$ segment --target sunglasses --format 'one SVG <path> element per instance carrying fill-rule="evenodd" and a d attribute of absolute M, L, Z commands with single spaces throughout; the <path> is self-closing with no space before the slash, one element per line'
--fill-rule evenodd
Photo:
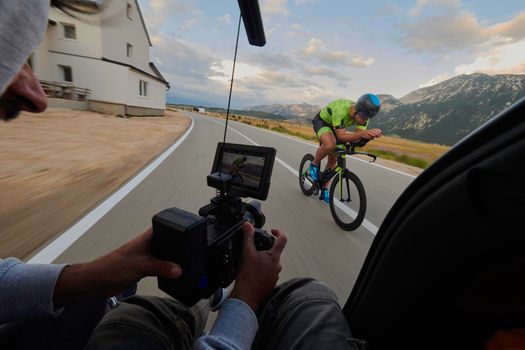
<path fill-rule="evenodd" d="M 362 119 L 366 119 L 365 120 L 370 118 L 371 116 L 365 112 L 364 111 L 360 111 L 358 114 Z"/>

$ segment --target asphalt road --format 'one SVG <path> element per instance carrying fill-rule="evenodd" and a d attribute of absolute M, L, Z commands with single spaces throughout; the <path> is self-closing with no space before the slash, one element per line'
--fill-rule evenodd
<path fill-rule="evenodd" d="M 267 218 L 266 228 L 281 228 L 289 238 L 283 257 L 282 281 L 295 277 L 306 276 L 322 280 L 334 290 L 343 305 L 348 297 L 374 236 L 375 227 L 379 227 L 388 210 L 413 178 L 409 176 L 358 160 L 350 159 L 347 164 L 362 180 L 366 189 L 368 204 L 366 217 L 367 225 L 352 232 L 346 232 L 338 228 L 330 214 L 329 206 L 318 199 L 304 197 L 299 188 L 296 172 L 303 154 L 315 152 L 315 147 L 302 141 L 238 123 L 231 122 L 227 142 L 255 144 L 277 148 L 277 159 L 275 163 L 269 197 L 263 204 L 263 210 Z M 210 172 L 217 143 L 222 140 L 224 122 L 192 113 L 188 113 L 194 120 L 193 130 L 174 152 L 145 179 L 57 258 L 54 262 L 77 262 L 91 260 L 115 248 L 150 226 L 152 216 L 163 209 L 174 206 L 195 212 L 214 196 L 214 190 L 206 186 L 206 175 Z M 149 278 L 139 284 L 139 294 L 163 295 L 157 288 L 155 279 Z"/>

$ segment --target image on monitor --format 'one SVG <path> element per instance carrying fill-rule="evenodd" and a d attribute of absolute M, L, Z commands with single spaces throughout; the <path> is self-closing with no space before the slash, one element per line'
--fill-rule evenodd
<path fill-rule="evenodd" d="M 232 176 L 232 185 L 238 187 L 258 190 L 260 187 L 266 158 L 264 157 L 232 152 L 228 150 L 225 150 L 222 156 L 222 172 Z"/>

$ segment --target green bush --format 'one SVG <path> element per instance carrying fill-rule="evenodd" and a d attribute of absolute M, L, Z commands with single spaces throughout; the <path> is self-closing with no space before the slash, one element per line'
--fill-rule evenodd
<path fill-rule="evenodd" d="M 277 132 L 286 133 L 290 133 L 290 131 L 284 127 L 283 127 L 279 125 L 270 129 Z"/>

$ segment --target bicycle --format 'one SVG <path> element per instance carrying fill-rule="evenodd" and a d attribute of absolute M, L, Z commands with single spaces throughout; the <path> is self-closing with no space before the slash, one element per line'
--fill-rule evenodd
<path fill-rule="evenodd" d="M 369 140 L 363 140 L 357 142 L 341 144 L 331 153 L 337 157 L 337 165 L 335 169 L 320 173 L 319 180 L 315 181 L 311 180 L 307 174 L 311 163 L 314 159 L 313 154 L 306 154 L 301 161 L 299 171 L 299 182 L 301 190 L 305 196 L 319 195 L 319 199 L 322 199 L 321 190 L 325 184 L 332 180 L 329 191 L 330 198 L 329 202 L 331 214 L 338 226 L 347 231 L 352 231 L 356 229 L 360 226 L 364 219 L 366 211 L 366 195 L 364 187 L 358 176 L 346 168 L 346 157 L 355 154 L 365 155 L 372 158 L 371 162 L 375 162 L 377 157 L 375 155 L 364 152 L 355 151 L 355 147 L 363 147 Z"/>

